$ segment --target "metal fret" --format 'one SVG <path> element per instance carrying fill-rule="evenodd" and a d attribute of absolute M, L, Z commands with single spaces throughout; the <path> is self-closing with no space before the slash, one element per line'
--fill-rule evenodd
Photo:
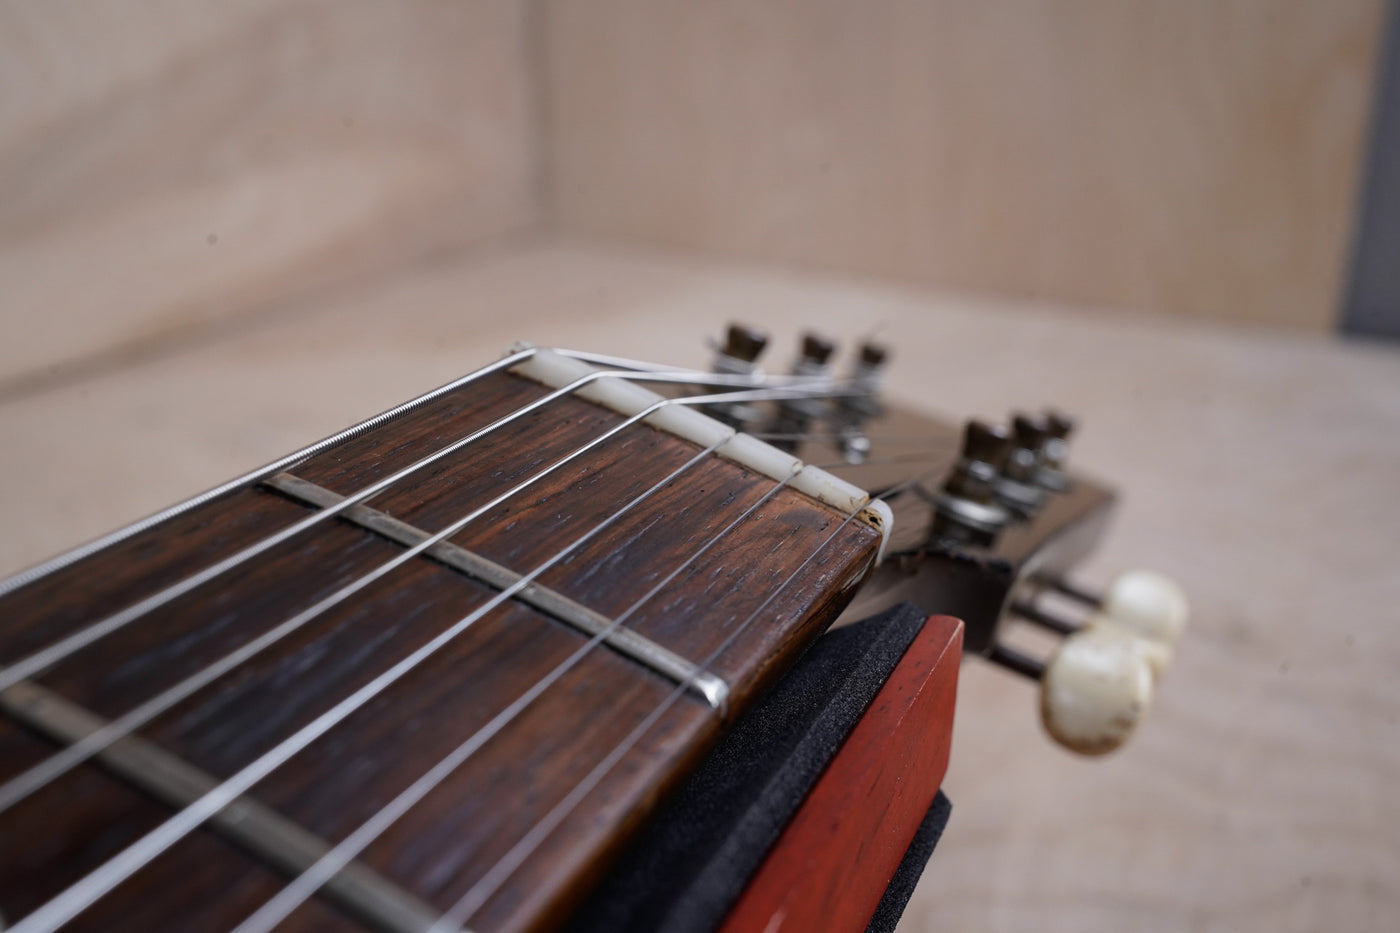
<path fill-rule="evenodd" d="M 282 873 L 298 876 L 331 850 L 330 844 L 266 807 L 246 797 L 238 797 L 208 821 L 218 833 Z M 321 888 L 324 897 L 374 928 L 389 933 L 420 933 L 432 927 L 440 915 L 433 907 L 362 864 L 350 862 Z M 140 790 L 176 809 L 184 808 L 220 784 L 219 779 L 138 737 L 128 735 L 106 747 L 95 756 L 108 770 Z M 0 709 L 10 718 L 57 743 L 71 746 L 108 725 L 108 721 L 32 682 L 22 681 L 0 692 Z"/>
<path fill-rule="evenodd" d="M 685 685 L 718 711 L 724 709 L 729 691 L 727 682 L 642 635 L 539 583 L 529 583 L 517 592 L 514 598 L 591 637 L 606 633 L 603 640 L 611 648 L 677 684 Z M 439 562 L 497 590 L 504 590 L 520 582 L 522 575 L 444 539 L 422 552 Z M 342 519 L 405 546 L 415 546 L 431 537 L 430 533 L 365 505 L 355 505 L 339 513 Z M 333 508 L 345 499 L 340 494 L 284 471 L 262 481 L 263 485 L 299 502 L 319 508 Z"/>

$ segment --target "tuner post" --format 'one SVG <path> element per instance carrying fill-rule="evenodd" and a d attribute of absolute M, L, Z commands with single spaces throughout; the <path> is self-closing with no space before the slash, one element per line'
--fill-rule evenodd
<path fill-rule="evenodd" d="M 1004 467 L 995 485 L 996 498 L 1019 519 L 1029 519 L 1037 513 L 1046 501 L 1048 491 L 1039 483 L 1043 462 L 1043 450 L 1052 433 L 1046 418 L 1036 415 L 1017 414 L 1013 417 L 1011 450 L 1006 459 Z"/>
<path fill-rule="evenodd" d="M 712 372 L 718 375 L 758 376 L 762 373 L 757 362 L 768 343 L 768 335 L 760 329 L 740 323 L 733 323 L 727 329 L 724 344 L 715 345 L 716 353 L 711 368 Z M 761 416 L 760 411 L 754 405 L 736 402 L 708 405 L 708 414 L 738 430 L 744 430 L 754 425 Z"/>
<path fill-rule="evenodd" d="M 1055 492 L 1063 492 L 1070 488 L 1071 483 L 1065 469 L 1068 456 L 1068 440 L 1075 427 L 1074 420 L 1056 409 L 1048 409 L 1043 416 L 1047 432 L 1040 450 L 1040 465 L 1034 481 L 1040 486 Z"/>
<path fill-rule="evenodd" d="M 790 453 L 798 448 L 812 421 L 822 419 L 825 413 L 825 404 L 822 396 L 789 398 L 780 403 L 777 415 L 773 423 L 771 444 Z M 791 369 L 791 375 L 819 381 L 828 375 L 828 363 L 835 349 L 833 342 L 810 331 L 803 336 L 799 354 Z"/>
<path fill-rule="evenodd" d="M 833 420 L 838 437 L 838 445 L 845 462 L 852 464 L 864 463 L 869 454 L 871 442 L 865 431 L 865 422 L 883 414 L 884 407 L 879 397 L 879 388 L 889 353 L 884 346 L 868 341 L 862 346 L 853 364 L 848 383 L 850 394 L 838 396 Z"/>
<path fill-rule="evenodd" d="M 989 547 L 1012 517 L 1010 512 L 997 501 L 996 486 L 997 480 L 1012 449 L 1011 437 L 1004 428 L 975 420 L 965 427 L 960 457 L 941 489 L 931 497 L 936 509 L 930 533 L 930 541 L 946 539 L 982 547 Z"/>

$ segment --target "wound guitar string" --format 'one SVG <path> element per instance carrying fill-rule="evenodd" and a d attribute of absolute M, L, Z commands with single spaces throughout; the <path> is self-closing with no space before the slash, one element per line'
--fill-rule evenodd
<path fill-rule="evenodd" d="M 490 610 L 512 596 L 550 566 L 601 531 L 605 526 L 675 477 L 673 476 L 649 490 L 554 558 L 495 597 L 492 601 L 384 674 L 189 807 L 24 919 L 15 930 L 53 929 L 68 920 L 194 828 L 356 708 L 362 705 L 442 644 Z M 727 383 L 732 380 L 693 372 L 617 373 L 600 372 L 576 381 L 486 428 L 371 486 L 342 502 L 342 506 L 368 498 L 419 468 L 462 447 L 500 425 L 603 376 L 665 382 Z M 832 386 L 808 380 L 785 387 L 671 400 L 659 404 L 697 404 L 726 400 L 794 398 L 826 393 Z M 716 442 L 676 472 L 680 473 L 709 454 L 720 442 Z M 49 648 L 25 661 L 52 654 Z M 108 743 L 118 737 L 113 729 L 105 738 Z M 245 559 L 254 555 L 242 552 L 234 557 Z M 205 580 L 208 570 L 194 576 Z M 521 354 L 507 360 L 518 363 Z M 744 383 L 752 386 L 754 379 L 745 378 Z M 332 515 L 344 509 L 327 509 Z M 214 566 L 233 565 L 227 560 Z"/>
<path fill-rule="evenodd" d="M 527 361 L 537 353 L 536 348 L 528 348 L 507 356 L 485 367 L 408 401 L 266 465 L 89 542 L 0 581 L 0 598 L 48 575 L 229 493 L 254 484 L 334 446 L 349 440 L 493 373 Z"/>
<path fill-rule="evenodd" d="M 481 428 L 389 476 L 361 489 L 335 504 L 315 513 L 184 579 L 153 594 L 125 609 L 91 624 L 54 644 L 0 670 L 0 690 L 40 672 L 86 646 L 295 536 L 326 521 L 384 491 L 403 479 L 509 424 L 604 377 L 639 381 L 690 382 L 689 375 L 677 376 L 672 374 L 598 371 L 582 377 Z"/>
<path fill-rule="evenodd" d="M 271 930 L 444 780 L 581 659 L 604 639 L 602 632 L 564 661 L 489 723 L 446 756 L 233 930 L 233 933 L 262 933 Z M 458 929 L 529 856 L 664 714 L 747 628 L 865 508 L 863 504 L 845 515 L 842 521 L 766 599 L 677 687 L 540 821 L 432 927 L 432 931 Z M 619 626 L 711 547 L 787 484 L 790 478 L 780 482 L 626 610 L 612 625 Z"/>
<path fill-rule="evenodd" d="M 14 925 L 11 933 L 34 933 L 56 930 L 144 866 L 356 710 L 366 704 L 492 610 L 505 602 L 540 575 L 640 503 L 713 452 L 717 444 L 705 449 L 594 528 L 428 642 L 404 658 L 183 809 Z"/>
<path fill-rule="evenodd" d="M 509 878 L 575 808 L 646 734 L 662 715 L 676 703 L 689 687 L 689 683 L 681 683 L 644 719 L 549 812 L 430 928 L 429 933 L 451 933 L 462 930 L 464 924 Z M 703 674 L 749 625 L 753 623 L 772 601 L 815 560 L 860 513 L 865 506 L 859 506 L 845 515 L 841 522 L 806 558 L 697 668 L 690 681 Z M 913 479 L 883 494 L 882 499 L 892 496 L 912 485 Z"/>
<path fill-rule="evenodd" d="M 791 482 L 790 476 L 775 485 L 611 622 L 605 630 L 599 632 L 492 719 L 297 877 L 237 927 L 232 933 L 252 933 L 271 929 L 320 888 L 401 817 L 522 712 L 550 686 L 575 667 L 653 597 Z M 698 671 L 683 684 L 690 686 L 704 671 Z M 725 710 L 711 706 L 714 712 L 723 718 Z"/>
<path fill-rule="evenodd" d="M 494 508 L 506 502 L 539 481 L 664 407 L 707 404 L 715 400 L 756 400 L 773 390 L 755 391 L 661 400 L 618 424 L 591 441 L 415 545 L 359 577 L 266 632 L 192 674 L 71 745 L 35 765 L 0 786 L 0 813 L 12 806 L 127 735 L 191 695 L 313 621 L 317 617 L 464 528 Z"/>

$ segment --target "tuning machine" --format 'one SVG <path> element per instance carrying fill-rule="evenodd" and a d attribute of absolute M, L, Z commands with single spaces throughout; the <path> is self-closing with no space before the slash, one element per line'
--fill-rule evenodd
<path fill-rule="evenodd" d="M 974 419 L 968 422 L 964 430 L 959 459 L 940 489 L 930 497 L 935 509 L 929 542 L 944 540 L 984 547 L 990 546 L 1000 532 L 1012 519 L 1012 513 L 997 500 L 996 485 L 1013 447 L 1011 437 L 1004 428 Z"/>
<path fill-rule="evenodd" d="M 1052 437 L 1047 419 L 1038 415 L 1017 414 L 1012 418 L 1011 448 L 995 486 L 995 497 L 1019 519 L 1030 518 L 1042 508 L 1048 496 L 1048 491 L 1040 483 L 1043 466 L 1043 451 L 1048 440 Z"/>
<path fill-rule="evenodd" d="M 1052 409 L 1046 411 L 1043 416 L 1044 425 L 1046 430 L 1040 450 L 1040 463 L 1035 475 L 1035 482 L 1040 486 L 1053 492 L 1066 492 L 1071 486 L 1065 467 L 1068 456 L 1068 442 L 1075 425 L 1072 419 L 1060 411 Z"/>
<path fill-rule="evenodd" d="M 853 365 L 846 384 L 847 393 L 837 396 L 833 420 L 840 452 L 847 464 L 859 464 L 865 461 L 871 449 L 871 442 L 865 431 L 865 422 L 883 414 L 884 407 L 879 397 L 879 389 L 889 351 L 882 345 L 867 341 L 862 345 Z"/>
<path fill-rule="evenodd" d="M 779 405 L 777 414 L 771 428 L 771 444 L 791 453 L 797 449 L 813 421 L 823 420 L 826 414 L 826 400 L 821 394 L 814 394 L 810 396 L 785 399 Z M 803 335 L 799 353 L 790 370 L 793 376 L 819 381 L 828 376 L 828 363 L 834 351 L 834 343 L 821 336 L 810 332 Z"/>
<path fill-rule="evenodd" d="M 1157 683 L 1165 674 L 1190 614 L 1184 591 L 1168 577 L 1153 571 L 1139 570 L 1121 574 L 1101 596 L 1095 596 L 1059 580 L 1048 587 L 1081 604 L 1089 613 L 1081 621 L 1072 621 L 1038 607 L 1034 599 L 1012 602 L 1010 613 L 1067 637 L 1046 662 L 1000 644 L 994 645 L 987 657 L 995 663 L 1041 682 L 1041 719 L 1048 733 L 1063 746 L 1084 755 L 1102 755 L 1121 746 L 1144 716 Z"/>

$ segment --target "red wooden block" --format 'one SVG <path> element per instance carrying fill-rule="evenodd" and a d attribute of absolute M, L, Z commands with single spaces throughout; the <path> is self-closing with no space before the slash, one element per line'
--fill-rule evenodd
<path fill-rule="evenodd" d="M 768 855 L 722 927 L 723 933 L 774 933 L 778 931 L 863 931 L 943 781 L 948 762 L 963 631 L 962 621 L 946 616 L 931 617 Z"/>

